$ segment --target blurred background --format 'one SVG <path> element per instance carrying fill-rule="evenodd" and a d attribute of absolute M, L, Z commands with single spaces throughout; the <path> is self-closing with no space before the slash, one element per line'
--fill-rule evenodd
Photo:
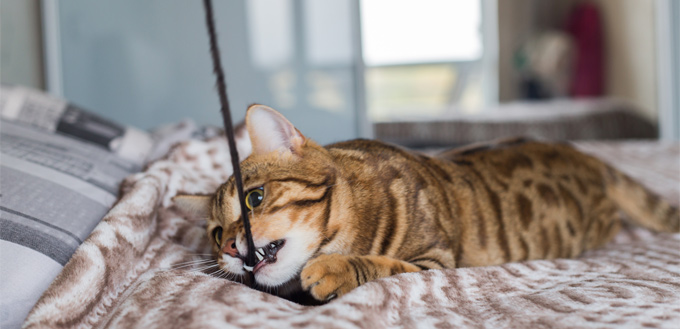
<path fill-rule="evenodd" d="M 323 144 L 358 137 L 377 138 L 414 147 L 456 145 L 521 133 L 556 139 L 680 138 L 680 1 L 668 0 L 232 0 L 215 2 L 215 13 L 232 108 L 237 121 L 243 118 L 247 104 L 260 103 L 272 106 L 288 117 L 302 132 Z M 0 0 L 0 76 L 3 84 L 21 85 L 43 90 L 115 121 L 145 129 L 190 118 L 200 125 L 221 125 L 201 1 L 175 0 L 122 0 L 112 1 Z"/>

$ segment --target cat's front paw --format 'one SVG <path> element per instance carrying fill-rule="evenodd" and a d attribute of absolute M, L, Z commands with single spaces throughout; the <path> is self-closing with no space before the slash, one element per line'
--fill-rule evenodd
<path fill-rule="evenodd" d="M 300 276 L 303 289 L 310 292 L 313 297 L 320 301 L 327 301 L 340 296 L 350 291 L 358 286 L 349 260 L 349 256 L 345 256 L 337 254 L 323 254 L 308 262 L 302 271 Z"/>

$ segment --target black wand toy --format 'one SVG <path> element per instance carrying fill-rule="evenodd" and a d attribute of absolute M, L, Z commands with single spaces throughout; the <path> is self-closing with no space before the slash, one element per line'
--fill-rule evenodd
<path fill-rule="evenodd" d="M 221 65 L 220 56 L 215 29 L 213 14 L 212 0 L 203 0 L 206 17 L 206 22 L 209 35 L 210 45 L 210 50 L 217 82 L 217 89 L 221 106 L 221 111 L 226 135 L 228 142 L 233 170 L 233 174 L 235 181 L 240 204 L 242 220 L 244 227 L 248 250 L 245 261 L 244 268 L 249 274 L 251 287 L 255 286 L 254 275 L 252 271 L 256 263 L 255 252 L 255 248 L 249 223 L 248 212 L 245 201 L 242 178 L 240 169 L 238 152 L 236 146 L 229 104 L 226 91 L 226 85 L 224 73 Z"/>

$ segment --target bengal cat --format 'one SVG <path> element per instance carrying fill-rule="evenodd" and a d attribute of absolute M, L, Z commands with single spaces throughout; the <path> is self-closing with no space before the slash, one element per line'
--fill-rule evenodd
<path fill-rule="evenodd" d="M 374 140 L 352 140 L 322 147 L 302 134 L 281 114 L 266 106 L 254 105 L 247 110 L 246 125 L 254 152 L 241 163 L 245 191 L 259 263 L 253 268 L 257 286 L 270 290 L 274 287 L 284 298 L 306 290 L 317 301 L 326 301 L 344 294 L 366 282 L 400 273 L 434 269 L 492 265 L 524 260 L 575 257 L 585 250 L 599 247 L 610 240 L 622 225 L 619 210 L 625 211 L 635 224 L 657 231 L 678 232 L 680 224 L 679 210 L 612 167 L 565 144 L 552 144 L 516 139 L 448 151 L 436 156 L 427 156 Z M 174 198 L 178 207 L 207 220 L 207 233 L 212 242 L 219 266 L 225 271 L 245 279 L 243 264 L 247 250 L 233 176 L 209 196 L 181 196 Z"/>

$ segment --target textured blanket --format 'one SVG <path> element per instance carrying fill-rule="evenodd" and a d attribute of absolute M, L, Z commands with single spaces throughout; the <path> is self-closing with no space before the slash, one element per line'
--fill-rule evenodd
<path fill-rule="evenodd" d="M 144 171 L 125 180 L 121 188 L 121 198 L 78 250 L 30 313 L 24 325 L 28 328 L 94 327 L 101 328 L 268 328 L 306 327 L 343 328 L 415 327 L 562 328 L 677 328 L 680 321 L 680 235 L 658 234 L 628 226 L 610 243 L 601 249 L 587 252 L 577 259 L 540 260 L 486 267 L 428 271 L 404 274 L 370 282 L 323 306 L 302 306 L 202 272 L 199 266 L 187 262 L 208 257 L 209 247 L 202 224 L 184 219 L 172 206 L 171 197 L 178 193 L 210 193 L 230 175 L 227 146 L 222 137 L 205 141 L 190 141 L 178 145 L 164 158 L 152 164 Z M 604 159 L 677 204 L 680 197 L 680 145 L 645 142 L 578 144 L 581 149 Z"/>

